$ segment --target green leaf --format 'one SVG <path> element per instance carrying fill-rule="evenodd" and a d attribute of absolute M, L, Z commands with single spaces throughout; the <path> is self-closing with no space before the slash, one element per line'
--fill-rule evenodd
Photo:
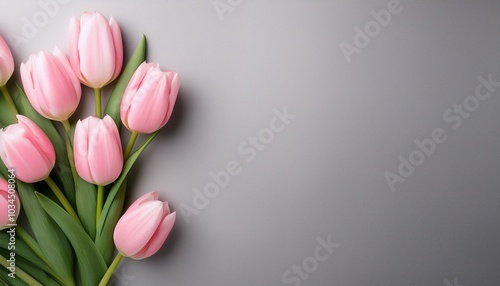
<path fill-rule="evenodd" d="M 132 55 L 126 66 L 122 72 L 113 90 L 110 97 L 105 110 L 105 114 L 110 115 L 113 119 L 119 128 L 121 123 L 120 116 L 120 107 L 122 98 L 125 90 L 133 74 L 140 64 L 145 61 L 146 47 L 146 37 L 143 35 L 136 49 Z"/>
<path fill-rule="evenodd" d="M 54 169 L 57 173 L 58 179 L 62 185 L 62 189 L 66 197 L 73 207 L 75 207 L 75 186 L 67 155 L 66 146 L 65 142 L 51 121 L 43 117 L 32 107 L 27 98 L 25 93 L 19 85 L 17 85 L 18 89 L 18 94 L 14 99 L 17 107 L 20 113 L 28 117 L 38 125 L 50 139 L 54 147 L 56 154 L 56 163 Z"/>
<path fill-rule="evenodd" d="M 15 123 L 11 114 L 11 111 L 8 106 L 4 96 L 0 90 L 0 125 L 2 128 L 13 123 Z"/>
<path fill-rule="evenodd" d="M 98 284 L 106 271 L 107 267 L 98 250 L 90 238 L 81 227 L 65 210 L 41 193 L 36 192 L 35 194 L 43 208 L 61 228 L 69 240 L 75 252 L 82 281 L 82 285 L 94 286 Z"/>
<path fill-rule="evenodd" d="M 45 286 L 49 286 L 60 285 L 45 272 L 41 269 L 32 263 L 27 259 L 17 255 L 17 240 L 16 242 L 16 254 L 15 258 L 16 268 L 21 269 L 31 276 L 33 278 L 40 283 Z M 10 251 L 4 249 L 0 249 L 0 254 L 7 258 L 9 258 Z"/>
<path fill-rule="evenodd" d="M 66 285 L 74 285 L 73 269 L 74 265 L 72 248 L 64 234 L 54 221 L 49 217 L 40 204 L 35 194 L 35 190 L 33 185 L 17 181 L 17 190 L 22 203 L 22 208 L 26 215 L 30 224 L 31 228 L 42 251 L 54 270 L 64 281 Z"/>
<path fill-rule="evenodd" d="M 6 268 L 2 267 L 0 267 L 0 280 L 3 284 L 1 285 L 14 286 L 30 286 L 28 285 L 18 278 L 11 278 L 7 275 L 10 273 Z"/>
<path fill-rule="evenodd" d="M 22 257 L 31 262 L 35 266 L 47 273 L 51 273 L 52 269 L 40 259 L 24 241 L 18 236 L 16 236 L 15 249 L 16 257 Z M 0 241 L 4 242 L 9 241 L 10 235 L 4 230 L 0 232 Z M 9 250 L 7 243 L 1 243 L 0 247 L 5 250 Z"/>
<path fill-rule="evenodd" d="M 95 242 L 97 247 L 103 256 L 108 265 L 113 252 L 113 234 L 114 228 L 120 217 L 122 212 L 126 192 L 123 186 L 129 172 L 133 165 L 140 155 L 158 134 L 158 130 L 148 138 L 135 153 L 131 155 L 125 163 L 123 170 L 119 178 L 114 183 L 105 202 L 99 222 Z"/>
<path fill-rule="evenodd" d="M 95 185 L 87 182 L 78 176 L 76 184 L 76 195 L 77 211 L 81 222 L 90 238 L 93 239 L 95 238 L 96 230 L 96 215 L 97 195 L 97 191 Z"/>

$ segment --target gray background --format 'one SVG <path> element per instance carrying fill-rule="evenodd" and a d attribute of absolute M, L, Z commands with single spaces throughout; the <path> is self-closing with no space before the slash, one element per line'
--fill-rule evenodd
<path fill-rule="evenodd" d="M 473 95 L 480 75 L 500 82 L 500 2 L 492 0 L 401 1 L 402 10 L 348 62 L 339 45 L 344 42 L 353 45 L 357 27 L 363 28 L 374 19 L 370 12 L 385 9 L 390 1 L 303 1 L 293 0 L 221 2 L 233 8 L 219 16 L 212 1 L 65 1 L 28 41 L 13 48 L 17 65 L 39 49 L 67 48 L 67 25 L 71 16 L 86 10 L 97 10 L 118 20 L 121 25 L 127 58 L 144 32 L 148 38 L 148 60 L 159 62 L 163 68 L 178 70 L 181 77 L 181 92 L 172 119 L 134 169 L 135 179 L 129 191 L 131 200 L 156 189 L 178 214 L 178 222 L 164 247 L 152 258 L 140 261 L 124 260 L 113 281 L 118 285 L 297 285 L 282 282 L 283 273 L 313 256 L 319 238 L 340 244 L 300 285 L 500 285 L 499 261 L 500 219 L 500 87 L 454 130 L 443 118 L 444 112 Z M 413 141 L 430 137 L 434 128 L 441 128 L 448 138 L 392 192 L 384 176 L 385 171 L 397 173 L 400 155 L 406 158 L 417 148 Z M 194 188 L 200 189 L 213 180 L 208 173 L 223 170 L 231 159 L 237 161 L 242 171 L 188 223 L 180 212 L 182 206 L 193 206 Z M 23 16 L 30 22 L 42 9 L 38 1 L 0 1 L 0 32 L 12 46 L 12 35 L 23 36 Z M 265 129 L 274 115 L 273 110 L 285 108 L 296 117 L 250 162 L 238 149 L 238 145 Z M 82 115 L 91 110 L 93 99 L 87 89 Z"/>

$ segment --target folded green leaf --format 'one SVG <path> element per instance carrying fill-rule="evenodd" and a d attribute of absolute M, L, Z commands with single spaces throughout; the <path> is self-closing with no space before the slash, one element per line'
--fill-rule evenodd
<path fill-rule="evenodd" d="M 123 186 L 129 172 L 133 165 L 140 155 L 158 134 L 158 130 L 150 136 L 135 153 L 131 155 L 125 163 L 122 173 L 118 179 L 114 182 L 103 207 L 102 213 L 99 222 L 95 242 L 97 247 L 103 256 L 108 265 L 111 259 L 113 246 L 113 234 L 114 228 L 121 215 L 125 198 L 125 189 Z"/>
<path fill-rule="evenodd" d="M 54 147 L 56 154 L 56 163 L 54 169 L 56 172 L 59 180 L 62 185 L 62 189 L 66 197 L 74 209 L 75 207 L 75 186 L 67 155 L 65 142 L 51 121 L 39 115 L 29 102 L 24 92 L 18 84 L 18 94 L 14 99 L 15 102 L 18 109 L 21 114 L 26 116 L 33 120 L 45 133 L 51 141 Z"/>
<path fill-rule="evenodd" d="M 26 214 L 32 230 L 41 249 L 54 270 L 63 280 L 66 285 L 74 285 L 73 269 L 74 265 L 72 248 L 63 232 L 44 210 L 35 195 L 35 189 L 33 185 L 17 181 L 17 190 L 22 203 L 22 209 Z"/>
<path fill-rule="evenodd" d="M 90 238 L 81 227 L 65 210 L 41 193 L 36 192 L 35 194 L 43 208 L 60 227 L 72 245 L 76 255 L 80 272 L 83 286 L 94 286 L 98 284 L 106 271 L 107 267 L 99 251 Z"/>
<path fill-rule="evenodd" d="M 110 115 L 113 119 L 119 128 L 121 123 L 120 114 L 120 107 L 122 98 L 125 90 L 133 74 L 139 65 L 145 60 L 146 48 L 146 37 L 143 35 L 140 42 L 131 57 L 126 66 L 122 72 L 112 92 L 108 102 L 104 113 Z"/>

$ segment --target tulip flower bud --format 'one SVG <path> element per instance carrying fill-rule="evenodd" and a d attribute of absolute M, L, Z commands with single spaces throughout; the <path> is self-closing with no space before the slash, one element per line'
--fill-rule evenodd
<path fill-rule="evenodd" d="M 21 206 L 19 198 L 15 192 L 14 188 L 9 188 L 9 185 L 4 179 L 0 178 L 0 230 L 7 228 L 9 224 L 15 224 L 20 211 Z"/>
<path fill-rule="evenodd" d="M 61 121 L 67 120 L 75 111 L 80 101 L 81 95 L 81 87 L 80 82 L 72 70 L 68 60 L 61 50 L 56 48 L 53 54 L 42 51 L 35 55 L 31 55 L 29 59 L 26 63 L 22 63 L 20 71 L 23 84 L 28 98 L 31 104 L 38 113 L 47 118 L 52 120 Z"/>
<path fill-rule="evenodd" d="M 80 177 L 91 183 L 104 186 L 116 180 L 122 171 L 123 165 L 123 155 L 120 137 L 116 124 L 108 114 L 102 119 L 92 116 L 78 122 L 75 129 L 74 136 L 74 156 L 76 169 Z"/>
<path fill-rule="evenodd" d="M 17 179 L 27 183 L 32 183 L 41 181 L 48 177 L 55 164 L 55 150 L 50 140 L 44 132 L 32 121 L 27 117 L 21 115 L 17 115 L 18 123 L 10 125 L 5 128 L 0 130 L 0 156 L 5 165 L 10 169 L 15 169 Z"/>
<path fill-rule="evenodd" d="M 158 192 L 151 192 L 142 196 L 134 202 L 120 219 L 117 224 L 114 231 L 114 241 L 117 248 L 120 253 L 125 256 L 137 260 L 149 257 L 156 253 L 161 247 L 165 241 L 174 225 L 176 216 L 176 212 L 170 213 L 167 202 L 158 201 Z"/>
<path fill-rule="evenodd" d="M 177 96 L 180 84 L 179 75 L 173 71 L 162 71 L 157 63 L 148 63 L 144 62 L 136 70 L 126 88 L 122 99 L 120 111 L 121 119 L 123 123 L 130 131 L 147 134 L 157 131 L 166 124 L 171 115 Z"/>
<path fill-rule="evenodd" d="M 104 16 L 98 12 L 85 12 L 78 21 L 74 16 L 70 21 L 69 32 L 69 58 L 74 72 L 83 84 L 93 88 L 100 88 L 117 78 L 121 70 L 123 62 L 123 46 L 120 28 L 118 24 L 112 16 L 109 21 Z"/>
<path fill-rule="evenodd" d="M 0 87 L 5 86 L 8 80 L 9 80 L 13 73 L 14 69 L 14 62 L 12 54 L 9 48 L 3 38 L 0 35 Z"/>

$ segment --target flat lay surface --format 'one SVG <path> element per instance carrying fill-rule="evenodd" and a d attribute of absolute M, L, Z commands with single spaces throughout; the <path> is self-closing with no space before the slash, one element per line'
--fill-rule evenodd
<path fill-rule="evenodd" d="M 355 0 L 347 1 L 264 1 L 224 0 L 194 1 L 0 0 L 0 33 L 11 48 L 16 62 L 15 80 L 20 81 L 18 65 L 39 50 L 53 51 L 55 45 L 68 53 L 68 25 L 70 18 L 90 9 L 115 18 L 121 26 L 126 61 L 144 34 L 147 38 L 147 58 L 179 73 L 181 86 L 172 117 L 133 168 L 129 186 L 128 205 L 143 194 L 156 190 L 177 214 L 176 224 L 162 249 L 149 259 L 138 261 L 124 259 L 112 279 L 114 285 L 242 285 L 335 285 L 344 286 L 436 285 L 454 286 L 500 285 L 500 147 L 500 2 L 492 0 L 468 1 Z M 84 87 L 80 115 L 93 108 L 92 90 Z"/>

